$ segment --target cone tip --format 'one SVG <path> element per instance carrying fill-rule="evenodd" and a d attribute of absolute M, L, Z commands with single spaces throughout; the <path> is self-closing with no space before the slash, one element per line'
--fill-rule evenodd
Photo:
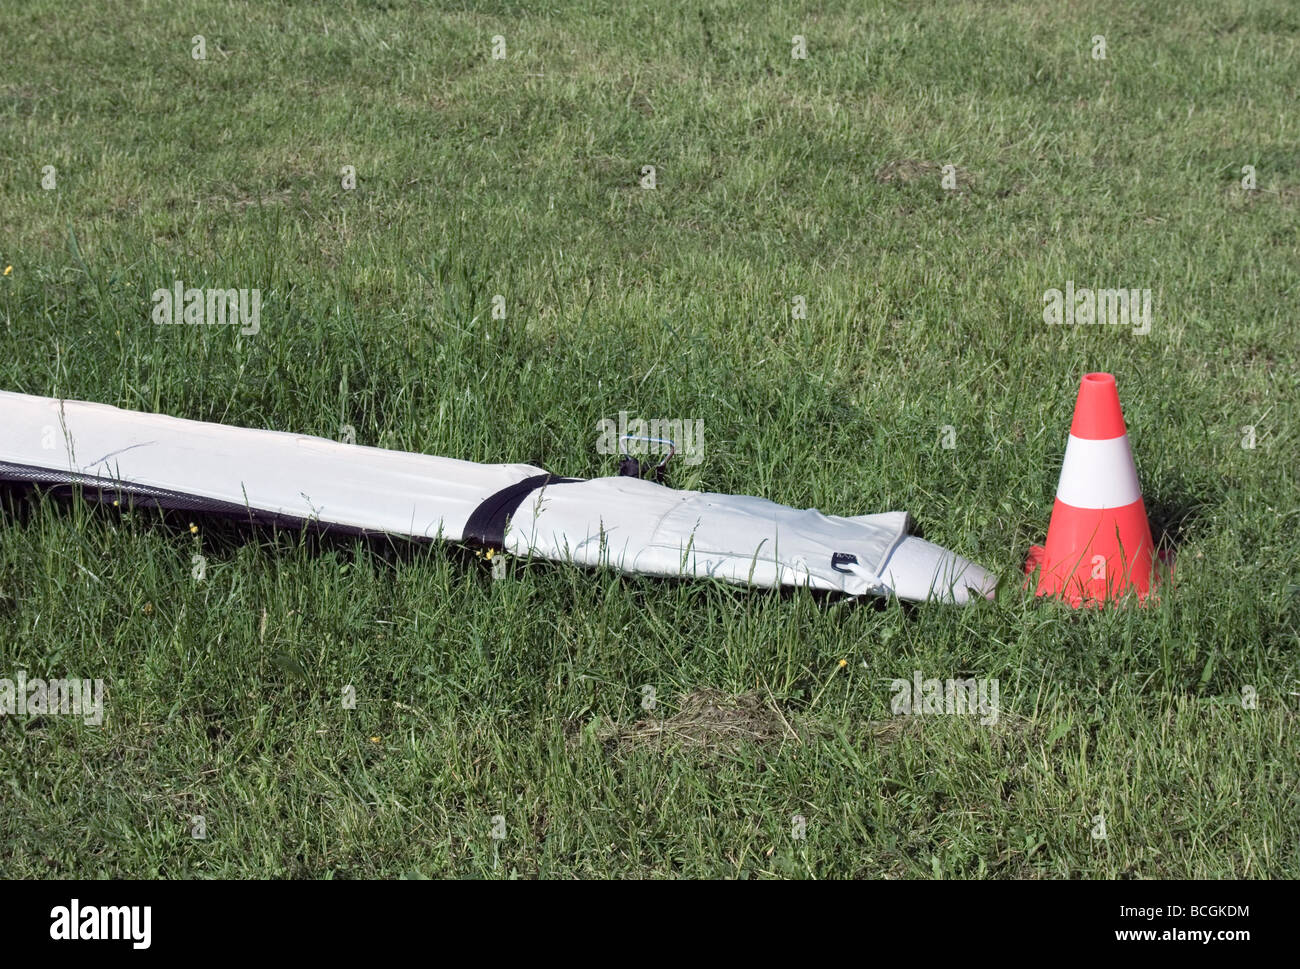
<path fill-rule="evenodd" d="M 1121 410 L 1115 377 L 1111 373 L 1093 372 L 1084 375 L 1081 381 L 1070 434 L 1080 438 L 1098 440 L 1112 439 L 1124 435 L 1126 430 Z"/>

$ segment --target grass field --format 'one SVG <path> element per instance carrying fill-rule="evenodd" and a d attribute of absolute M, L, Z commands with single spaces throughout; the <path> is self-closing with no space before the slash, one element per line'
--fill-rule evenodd
<path fill-rule="evenodd" d="M 104 724 L 67 717 L 0 717 L 0 875 L 11 877 L 1295 877 L 1300 874 L 1300 597 L 1296 422 L 1300 412 L 1300 9 L 1288 0 L 1100 3 L 569 3 L 1 3 L 0 12 L 0 262 L 0 388 L 334 438 L 488 462 L 527 461 L 573 477 L 615 473 L 594 445 L 599 420 L 630 415 L 704 420 L 704 459 L 673 483 L 847 514 L 908 509 L 932 539 L 1005 575 L 998 601 L 973 609 L 846 602 L 511 562 L 504 579 L 466 550 L 239 528 L 13 491 L 0 504 L 0 675 L 103 677 Z M 1176 579 L 1152 606 L 1076 612 L 1023 595 L 1017 577 L 1028 547 L 1044 537 L 1080 374 L 1115 372 L 1153 525 L 1178 552 Z M 261 289 L 261 331 L 152 323 L 150 294 L 173 284 Z M 924 676 L 997 678 L 1001 711 L 994 725 L 969 716 L 893 717 L 890 681 Z M 1066 286 L 1152 289 L 1151 329 L 1044 323 L 1043 293 Z"/>

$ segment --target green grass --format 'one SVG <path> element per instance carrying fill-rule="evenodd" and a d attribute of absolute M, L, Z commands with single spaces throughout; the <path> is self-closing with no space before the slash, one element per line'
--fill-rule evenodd
<path fill-rule="evenodd" d="M 998 602 L 968 610 L 845 603 L 514 562 L 505 581 L 463 550 L 252 531 L 17 493 L 4 498 L 0 543 L 0 674 L 101 677 L 108 683 L 104 726 L 63 718 L 0 718 L 0 875 L 9 877 L 730 876 L 849 877 L 1297 877 L 1298 441 L 1300 264 L 1300 11 L 1287 0 L 1112 3 L 548 3 L 158 4 L 147 6 L 0 2 L 0 247 L 1 387 L 234 424 L 319 434 L 481 461 L 531 461 L 568 476 L 614 473 L 593 445 L 601 417 L 703 418 L 706 458 L 674 483 L 851 514 L 907 508 L 938 541 L 1006 575 Z M 1043 539 L 1079 375 L 1092 369 L 1116 373 L 1149 510 L 1179 546 L 1176 582 L 1150 607 L 1076 613 L 1020 594 L 1016 577 L 1028 546 Z M 151 324 L 149 294 L 173 282 L 262 289 L 262 332 Z M 1152 333 L 1043 324 L 1042 293 L 1075 284 L 1153 289 Z M 892 718 L 890 681 L 912 675 L 997 677 L 1002 716 Z M 727 730 L 691 718 L 701 696 L 722 696 Z M 1242 165 L 1257 167 L 1258 191 L 1240 189 Z M 792 35 L 807 37 L 808 60 L 790 58 Z M 657 166 L 657 189 L 638 186 L 642 165 Z M 958 166 L 958 189 L 940 187 L 944 164 Z M 1092 35 L 1107 36 L 1107 59 L 1091 59 Z M 341 166 L 356 166 L 357 189 L 341 189 Z M 193 35 L 206 37 L 207 60 L 190 58 Z"/>

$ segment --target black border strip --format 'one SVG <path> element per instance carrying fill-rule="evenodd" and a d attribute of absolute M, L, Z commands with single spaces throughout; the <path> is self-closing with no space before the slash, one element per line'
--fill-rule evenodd
<path fill-rule="evenodd" d="M 54 492 L 60 496 L 70 495 L 74 486 L 81 486 L 84 498 L 102 503 L 121 502 L 124 497 L 132 504 L 169 510 L 186 511 L 215 515 L 253 525 L 266 525 L 293 530 L 308 528 L 322 532 L 359 537 L 379 537 L 390 533 L 314 519 L 287 515 L 236 503 L 177 491 L 76 472 L 57 471 L 49 468 L 0 461 L 0 482 L 38 486 L 51 485 Z M 406 535 L 411 540 L 432 541 L 434 537 Z"/>

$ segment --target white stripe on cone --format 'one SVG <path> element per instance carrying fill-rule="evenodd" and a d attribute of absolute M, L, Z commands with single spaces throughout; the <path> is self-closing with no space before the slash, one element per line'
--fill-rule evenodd
<path fill-rule="evenodd" d="M 1077 508 L 1094 509 L 1114 509 L 1129 505 L 1141 498 L 1139 482 L 1126 434 L 1115 438 L 1100 440 L 1079 438 L 1071 434 L 1068 440 L 1056 497 L 1064 503 Z"/>

